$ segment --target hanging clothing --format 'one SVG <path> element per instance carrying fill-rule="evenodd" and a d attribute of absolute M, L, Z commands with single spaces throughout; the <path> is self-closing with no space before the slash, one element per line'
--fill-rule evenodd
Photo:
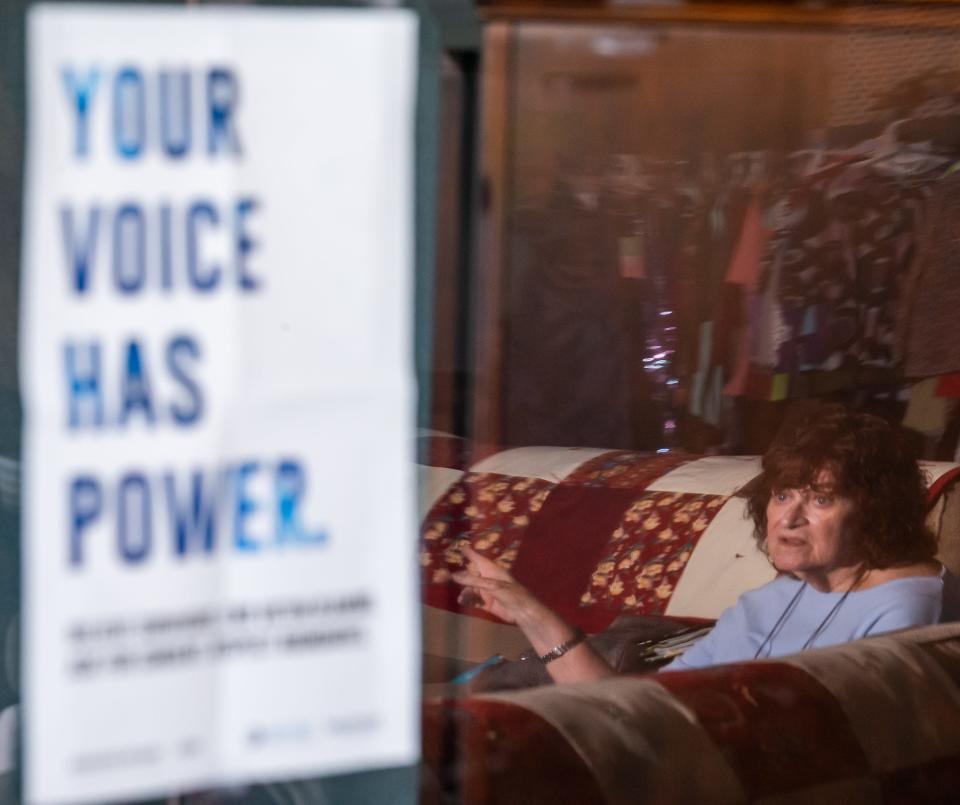
<path fill-rule="evenodd" d="M 616 234 L 604 209 L 585 206 L 560 187 L 548 208 L 527 214 L 518 221 L 510 275 L 505 288 L 502 411 L 503 423 L 502 440 L 507 446 L 533 445 L 632 447 L 629 396 L 630 340 L 625 333 L 624 300 L 620 283 L 641 281 L 620 279 Z M 631 326 L 643 330 L 645 322 L 634 319 Z"/>
<path fill-rule="evenodd" d="M 781 211 L 775 215 L 774 233 L 764 251 L 757 300 L 752 309 L 752 362 L 773 372 L 790 373 L 864 366 L 891 368 L 898 362 L 895 348 L 900 292 L 909 268 L 917 236 L 919 195 L 915 188 L 897 179 L 876 174 L 860 162 L 801 183 L 787 191 Z"/>
<path fill-rule="evenodd" d="M 935 185 L 933 197 L 928 202 L 927 213 L 918 246 L 911 294 L 905 311 L 904 374 L 913 377 L 924 377 L 960 371 L 960 267 L 960 173 L 951 173 Z"/>
<path fill-rule="evenodd" d="M 745 214 L 740 236 L 730 261 L 725 281 L 743 286 L 748 291 L 754 291 L 759 280 L 762 258 L 771 233 L 764 221 L 762 205 L 759 193 L 751 199 Z"/>

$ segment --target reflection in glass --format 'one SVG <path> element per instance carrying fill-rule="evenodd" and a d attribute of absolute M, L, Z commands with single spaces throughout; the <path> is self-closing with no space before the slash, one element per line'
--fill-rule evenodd
<path fill-rule="evenodd" d="M 502 445 L 544 444 L 706 452 L 761 453 L 783 420 L 812 397 L 840 400 L 903 421 L 917 431 L 927 457 L 953 458 L 960 429 L 955 403 L 960 369 L 960 283 L 953 275 L 960 225 L 960 50 L 953 11 L 919 9 L 842 28 L 519 24 L 513 30 L 513 71 L 508 73 L 505 243 L 502 260 L 500 400 L 496 439 Z"/>

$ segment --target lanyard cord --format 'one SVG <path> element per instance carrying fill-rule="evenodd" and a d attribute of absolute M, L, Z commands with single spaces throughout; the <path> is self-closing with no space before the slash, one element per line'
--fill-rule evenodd
<path fill-rule="evenodd" d="M 754 654 L 754 659 L 759 658 L 763 650 L 773 639 L 787 618 L 796 606 L 802 594 L 808 585 L 805 581 L 794 595 L 788 604 L 762 642 Z"/>
<path fill-rule="evenodd" d="M 859 584 L 866 574 L 866 568 L 862 568 L 853 582 L 830 611 L 817 628 L 803 645 L 804 650 L 810 647 L 816 639 L 827 626 L 849 595 Z"/>
<path fill-rule="evenodd" d="M 801 650 L 805 650 L 812 646 L 814 642 L 827 627 L 849 595 L 860 583 L 866 574 L 866 568 L 863 568 L 850 586 L 837 601 L 803 645 Z M 780 629 L 797 605 L 802 594 L 808 585 L 805 581 L 788 604 L 772 628 L 768 633 L 754 655 L 754 659 L 759 659 L 764 648 L 770 644 L 770 649 L 766 656 L 770 656 L 772 649 L 772 643 L 778 634 Z"/>

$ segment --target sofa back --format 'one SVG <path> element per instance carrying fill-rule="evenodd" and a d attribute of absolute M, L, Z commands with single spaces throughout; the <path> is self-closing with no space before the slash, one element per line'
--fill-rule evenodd
<path fill-rule="evenodd" d="M 501 646 L 508 650 L 524 641 L 475 612 L 462 613 L 456 601 L 459 590 L 449 575 L 461 567 L 459 548 L 465 541 L 510 569 L 515 577 L 570 622 L 598 632 L 621 613 L 714 619 L 742 593 L 774 578 L 774 570 L 756 544 L 743 500 L 732 495 L 759 472 L 759 457 L 701 456 L 680 452 L 656 454 L 585 448 L 524 447 L 506 450 L 469 464 L 463 460 L 467 446 L 457 440 L 434 435 L 423 442 L 421 453 L 428 462 L 421 467 L 421 562 L 427 619 L 425 638 L 428 652 L 449 652 L 478 661 Z M 930 479 L 931 525 L 941 538 L 941 557 L 952 571 L 960 573 L 960 488 L 955 488 L 960 466 L 942 461 L 923 464 Z M 451 631 L 470 629 L 476 646 L 451 649 Z M 444 646 L 435 645 L 438 633 Z"/>

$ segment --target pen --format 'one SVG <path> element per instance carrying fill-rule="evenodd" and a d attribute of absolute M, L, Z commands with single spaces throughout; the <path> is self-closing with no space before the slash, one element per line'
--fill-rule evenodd
<path fill-rule="evenodd" d="M 482 671 L 487 668 L 498 664 L 504 660 L 503 656 L 499 654 L 494 654 L 479 664 L 459 674 L 449 681 L 453 684 L 463 684 L 469 681 Z"/>

